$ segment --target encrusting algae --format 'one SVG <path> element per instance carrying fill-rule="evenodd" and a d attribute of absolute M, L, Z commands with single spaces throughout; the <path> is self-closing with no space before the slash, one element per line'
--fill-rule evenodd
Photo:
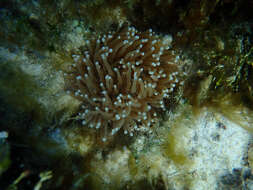
<path fill-rule="evenodd" d="M 66 87 L 66 91 L 82 102 L 76 119 L 81 121 L 82 125 L 98 130 L 103 142 L 106 141 L 120 130 L 125 134 L 132 136 L 138 131 L 151 133 L 151 128 L 158 120 L 158 114 L 166 110 L 163 99 L 172 97 L 172 92 L 178 88 L 182 83 L 180 75 L 180 65 L 178 56 L 174 55 L 176 53 L 169 48 L 168 40 L 159 37 L 151 29 L 145 32 L 138 32 L 134 27 L 127 27 L 118 32 L 101 36 L 97 39 L 89 40 L 86 41 L 86 47 L 78 53 L 72 55 L 73 63 L 68 70 L 64 74 Z"/>

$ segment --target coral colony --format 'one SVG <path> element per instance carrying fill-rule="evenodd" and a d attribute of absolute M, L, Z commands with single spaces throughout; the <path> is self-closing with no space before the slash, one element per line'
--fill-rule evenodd
<path fill-rule="evenodd" d="M 81 121 L 82 125 L 99 130 L 102 135 L 102 141 L 106 141 L 108 137 L 113 135 L 120 131 L 131 136 L 138 131 L 147 132 L 151 132 L 150 127 L 156 123 L 158 119 L 158 113 L 165 110 L 164 98 L 169 98 L 171 93 L 178 86 L 180 82 L 178 78 L 178 59 L 169 48 L 167 44 L 150 30 L 146 32 L 138 32 L 134 27 L 128 27 L 117 33 L 110 33 L 95 40 L 88 40 L 86 50 L 81 54 L 72 55 L 74 61 L 69 70 L 65 75 L 66 86 L 67 92 L 78 99 L 82 102 L 78 116 Z"/>

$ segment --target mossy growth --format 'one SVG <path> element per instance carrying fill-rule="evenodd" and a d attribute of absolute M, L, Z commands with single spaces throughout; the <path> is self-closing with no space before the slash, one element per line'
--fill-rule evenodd
<path fill-rule="evenodd" d="M 191 43 L 196 45 L 183 52 L 193 59 L 193 63 L 192 76 L 190 76 L 185 84 L 184 95 L 189 104 L 193 105 L 193 109 L 196 114 L 201 113 L 202 107 L 207 107 L 222 114 L 238 124 L 243 122 L 241 116 L 235 115 L 236 111 L 248 109 L 246 112 L 250 113 L 252 109 L 253 98 L 252 97 L 252 80 L 252 59 L 253 55 L 252 44 L 252 35 L 249 31 L 250 23 L 243 23 L 239 25 L 224 25 L 222 28 L 215 26 L 199 33 Z M 176 39 L 175 44 L 180 46 L 180 42 Z M 243 128 L 245 128 L 245 124 L 242 124 Z M 237 122 L 234 118 L 238 118 Z M 184 38 L 187 39 L 186 35 Z"/>
<path fill-rule="evenodd" d="M 194 117 L 192 113 L 192 107 L 187 104 L 182 104 L 178 106 L 176 110 L 177 114 L 173 116 L 170 117 L 167 121 L 163 123 L 163 127 L 161 129 L 158 133 L 160 138 L 161 138 L 161 146 L 160 148 L 163 155 L 164 156 L 174 164 L 178 167 L 180 168 L 189 169 L 192 163 L 189 156 L 189 152 L 187 150 L 187 144 L 185 141 L 185 137 L 187 137 L 189 130 L 194 123 L 192 122 Z"/>
<path fill-rule="evenodd" d="M 131 175 L 135 178 L 135 177 L 138 173 L 138 168 L 136 162 L 136 160 L 132 154 L 129 156 L 128 164 L 129 170 Z"/>
<path fill-rule="evenodd" d="M 176 138 L 173 134 L 169 133 L 165 142 L 165 143 L 162 144 L 163 153 L 176 165 L 178 165 L 178 166 L 187 164 L 189 161 L 184 152 L 181 151 L 177 149 L 177 145 L 178 143 Z"/>
<path fill-rule="evenodd" d="M 1 0 L 0 20 L 1 24 L 5 27 L 0 27 L 0 36 L 1 40 L 0 44 L 5 45 L 15 44 L 21 46 L 25 46 L 30 47 L 34 49 L 43 49 L 46 40 L 45 39 L 41 39 L 42 35 L 41 32 L 37 26 L 33 23 L 29 16 L 25 13 L 23 11 L 20 7 L 17 2 L 3 0 L 2 2 Z"/>
<path fill-rule="evenodd" d="M 227 118 L 227 119 L 248 131 L 248 132 L 253 133 L 253 128 L 249 124 L 253 122 L 252 116 L 253 112 L 252 106 L 252 97 L 249 96 L 250 88 L 244 88 L 248 85 L 247 83 L 239 85 L 239 90 L 233 90 L 232 86 L 228 86 L 224 85 L 222 86 L 216 87 L 216 83 L 213 79 L 214 76 L 210 75 L 204 79 L 199 82 L 196 82 L 197 86 L 190 86 L 193 88 L 188 92 L 186 94 L 189 102 L 192 107 L 192 111 L 196 117 L 200 115 L 203 111 L 203 109 L 207 109 L 216 115 L 220 114 Z M 194 96 L 189 94 L 189 92 L 194 93 Z M 221 82 L 223 83 L 227 82 L 222 80 Z M 243 81 L 239 81 L 240 84 Z M 241 79 L 244 81 L 246 79 Z"/>
<path fill-rule="evenodd" d="M 20 68 L 15 65 L 18 64 L 11 61 L 7 61 L 1 60 L 0 70 L 5 71 L 1 74 L 0 79 L 1 102 L 3 105 L 1 111 L 3 115 L 10 115 L 8 116 L 14 115 L 6 112 L 12 112 L 14 108 L 17 113 L 30 113 L 33 115 L 33 119 L 37 121 L 45 121 L 45 111 L 43 107 L 39 104 L 35 97 L 42 93 L 43 93 L 42 89 L 34 82 L 32 77 L 23 72 L 22 72 Z M 1 120 L 7 122 L 2 125 L 9 125 L 11 126 L 10 122 L 14 122 L 6 118 L 7 119 Z"/>
<path fill-rule="evenodd" d="M 143 179 L 147 179 L 147 182 L 154 188 L 162 184 L 164 189 L 168 189 L 175 186 L 180 187 L 190 188 L 194 181 L 191 175 L 191 166 L 193 165 L 193 161 L 190 158 L 189 153 L 187 149 L 187 144 L 184 140 L 187 135 L 188 131 L 186 126 L 189 120 L 189 106 L 184 111 L 180 110 L 180 114 L 176 118 L 171 118 L 168 122 L 164 122 L 163 126 L 156 130 L 156 134 L 159 138 L 159 142 L 154 141 L 153 143 L 149 143 L 145 142 L 144 148 L 141 151 L 133 152 L 132 151 L 129 157 L 128 162 L 129 171 L 133 180 L 132 182 L 137 185 Z M 171 171 L 168 171 L 168 168 L 171 168 Z M 150 138 L 148 141 L 152 141 Z"/>
<path fill-rule="evenodd" d="M 248 156 L 248 160 L 249 166 L 251 169 L 252 171 L 253 167 L 253 144 L 250 144 L 248 150 L 248 154 L 247 152 Z"/>
<path fill-rule="evenodd" d="M 3 173 L 4 172 L 8 169 L 11 163 L 10 156 L 10 148 L 8 143 L 3 141 L 4 140 L 0 138 L 0 178 Z"/>

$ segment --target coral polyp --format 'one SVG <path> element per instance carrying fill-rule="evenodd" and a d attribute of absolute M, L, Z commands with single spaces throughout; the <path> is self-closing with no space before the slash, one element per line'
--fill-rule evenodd
<path fill-rule="evenodd" d="M 112 136 L 121 130 L 125 134 L 133 136 L 136 131 L 149 132 L 151 128 L 158 120 L 158 116 L 160 112 L 165 110 L 164 98 L 169 98 L 174 89 L 177 88 L 180 82 L 179 77 L 179 68 L 178 59 L 170 49 L 166 40 L 156 35 L 150 30 L 143 32 L 138 32 L 134 27 L 127 27 L 118 32 L 112 33 L 102 36 L 97 39 L 87 41 L 86 49 L 80 53 L 72 55 L 74 63 L 71 66 L 69 71 L 65 74 L 66 90 L 73 96 L 82 102 L 77 118 L 81 120 L 82 125 L 101 131 L 103 141 L 106 141 L 108 136 Z"/>

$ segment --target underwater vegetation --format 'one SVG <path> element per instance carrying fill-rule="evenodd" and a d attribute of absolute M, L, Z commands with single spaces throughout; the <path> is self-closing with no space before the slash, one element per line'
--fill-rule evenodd
<path fill-rule="evenodd" d="M 253 3 L 246 0 L 188 0 L 53 0 L 32 1 L 2 0 L 0 6 L 0 32 L 0 189 L 38 190 L 57 189 L 79 190 L 84 189 L 96 190 L 143 189 L 161 190 L 230 189 L 252 189 L 252 174 L 253 160 L 252 146 L 253 100 L 253 47 L 253 17 L 251 13 Z"/>

